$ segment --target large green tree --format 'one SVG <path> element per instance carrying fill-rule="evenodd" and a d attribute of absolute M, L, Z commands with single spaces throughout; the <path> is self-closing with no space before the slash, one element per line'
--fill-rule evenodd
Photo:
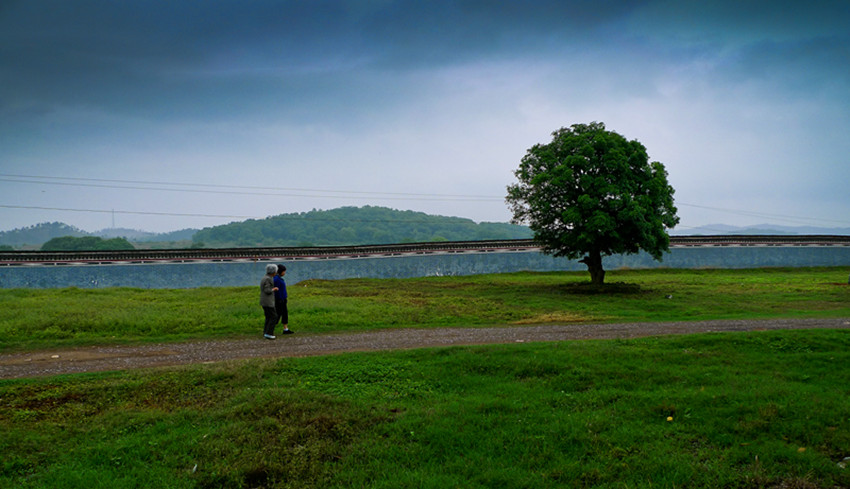
<path fill-rule="evenodd" d="M 614 254 L 631 254 L 643 249 L 658 261 L 669 248 L 668 230 L 679 222 L 673 200 L 674 189 L 668 183 L 666 170 L 660 162 L 649 162 L 646 148 L 636 140 L 629 141 L 618 133 L 607 130 L 601 121 L 587 124 L 577 124 L 553 132 L 551 143 L 538 144 L 529 149 L 515 172 L 518 182 L 508 186 L 507 202 L 513 213 L 512 223 L 527 223 L 545 253 L 579 260 L 586 264 L 593 284 L 603 285 L 605 274 L 601 258 Z"/>

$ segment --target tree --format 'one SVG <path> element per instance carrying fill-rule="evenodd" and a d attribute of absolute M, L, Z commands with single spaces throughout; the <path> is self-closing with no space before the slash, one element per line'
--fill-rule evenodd
<path fill-rule="evenodd" d="M 114 250 L 132 250 L 136 248 L 128 241 L 124 238 L 103 239 L 99 237 L 89 236 L 80 237 L 66 236 L 51 239 L 42 245 L 41 251 L 91 251 Z"/>
<path fill-rule="evenodd" d="M 663 252 L 669 251 L 669 237 L 666 230 L 673 227 L 679 222 L 673 200 L 674 189 L 668 184 L 666 170 L 660 162 L 650 162 L 645 147 L 636 140 L 630 141 L 618 133 L 606 130 L 602 122 L 593 122 L 589 124 L 578 124 L 552 132 L 552 143 L 536 145 L 529 149 L 515 172 L 518 182 L 508 186 L 506 201 L 512 209 L 514 224 L 528 223 L 544 253 L 576 259 L 586 264 L 593 284 L 598 286 L 604 283 L 603 256 L 636 253 L 642 249 L 660 262 Z"/>

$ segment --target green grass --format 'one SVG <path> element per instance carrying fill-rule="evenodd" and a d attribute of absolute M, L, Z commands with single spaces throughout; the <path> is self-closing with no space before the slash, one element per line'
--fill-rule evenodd
<path fill-rule="evenodd" d="M 607 278 L 609 285 L 602 294 L 586 286 L 587 273 L 531 273 L 390 280 L 356 279 L 333 281 L 310 280 L 290 286 L 290 324 L 300 335 L 391 328 L 469 327 L 574 322 L 614 322 L 801 317 L 850 317 L 850 287 L 846 286 L 850 267 L 833 268 L 733 270 L 669 270 L 609 271 Z M 156 342 L 257 335 L 262 329 L 263 315 L 258 303 L 258 287 L 160 290 L 122 288 L 106 289 L 0 289 L 0 352 L 114 343 Z"/>
<path fill-rule="evenodd" d="M 838 466 L 850 451 L 850 331 L 807 330 L 715 334 L 636 339 L 446 348 L 272 360 L 267 359 L 194 366 L 0 381 L 0 487 L 330 488 L 558 487 L 663 488 L 850 488 L 850 470 Z M 814 317 L 850 317 L 849 268 L 745 270 L 653 270 L 608 272 L 611 285 L 602 292 L 587 287 L 585 273 L 535 273 L 401 280 L 309 281 L 290 287 L 292 326 L 301 334 L 411 327 L 518 325 L 544 323 Z M 110 289 L 0 290 L 0 350 L 257 335 L 263 322 L 256 287 L 244 288 L 173 290 Z"/>
<path fill-rule="evenodd" d="M 850 451 L 850 331 L 808 330 L 713 334 L 636 339 L 446 348 L 273 360 L 255 360 L 225 364 L 0 381 L 0 487 L 37 488 L 236 488 L 241 487 L 368 488 L 515 488 L 595 487 L 604 488 L 850 488 L 850 470 L 837 465 Z"/>

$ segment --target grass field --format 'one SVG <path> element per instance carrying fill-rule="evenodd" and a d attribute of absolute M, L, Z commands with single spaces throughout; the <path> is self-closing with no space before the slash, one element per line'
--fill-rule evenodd
<path fill-rule="evenodd" d="M 431 488 L 462 487 L 739 488 L 832 489 L 850 486 L 850 429 L 850 331 L 808 330 L 712 334 L 635 339 L 444 348 L 303 358 L 251 360 L 210 365 L 0 381 L 0 487 L 41 488 L 252 488 Z M 474 326 L 574 321 L 615 321 L 790 317 L 850 317 L 849 268 L 833 269 L 718 271 L 635 271 L 610 273 L 612 286 L 605 294 L 586 289 L 584 274 L 522 274 L 392 281 L 352 280 L 300 284 L 291 289 L 292 324 L 302 334 L 395 327 Z M 176 291 L 108 290 L 0 291 L 0 328 L 5 350 L 103 342 L 156 341 L 257 334 L 261 320 L 256 289 L 249 288 Z"/>
<path fill-rule="evenodd" d="M 599 294 L 586 287 L 587 273 L 529 273 L 394 280 L 356 279 L 333 281 L 309 280 L 289 287 L 291 327 L 301 335 L 387 328 L 424 327 L 465 327 L 575 322 L 656 321 L 790 317 L 850 317 L 850 287 L 846 286 L 850 267 L 834 268 L 738 270 L 668 270 L 610 271 L 608 292 Z M 192 339 L 248 336 L 261 333 L 263 317 L 257 287 L 169 290 L 127 289 L 0 289 L 0 352 L 111 343 L 178 341 Z"/>
<path fill-rule="evenodd" d="M 850 332 L 810 330 L 683 336 L 627 340 L 448 348 L 274 360 L 0 382 L 0 487 L 41 488 L 234 488 L 238 487 L 391 488 L 496 487 L 811 488 L 850 487 L 850 470 L 838 466 L 850 451 Z"/>

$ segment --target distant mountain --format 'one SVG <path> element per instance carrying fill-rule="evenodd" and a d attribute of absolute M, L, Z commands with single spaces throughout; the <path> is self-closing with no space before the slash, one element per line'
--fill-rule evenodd
<path fill-rule="evenodd" d="M 92 235 L 105 238 L 111 238 L 122 237 L 134 242 L 163 242 L 186 241 L 191 240 L 193 235 L 199 230 L 189 228 L 181 230 L 164 233 L 156 233 L 132 229 L 122 228 L 108 228 L 92 233 Z"/>
<path fill-rule="evenodd" d="M 20 249 L 37 249 L 46 242 L 54 238 L 70 236 L 75 237 L 95 236 L 105 238 L 124 238 L 133 243 L 145 243 L 141 247 L 151 248 L 202 246 L 207 247 L 295 246 L 313 245 L 380 244 L 410 242 L 483 240 L 494 239 L 524 239 L 533 237 L 529 228 L 512 224 L 487 222 L 477 223 L 467 218 L 438 216 L 412 211 L 402 211 L 381 207 L 366 206 L 361 208 L 347 207 L 324 211 L 314 210 L 309 212 L 278 215 L 264 219 L 243 221 L 198 230 L 186 229 L 165 233 L 156 233 L 124 228 L 110 228 L 91 233 L 61 222 L 43 223 L 7 231 L 0 231 L 0 246 L 10 246 Z M 850 228 L 831 228 L 808 226 L 787 226 L 764 224 L 743 227 L 720 224 L 714 224 L 692 228 L 679 228 L 671 231 L 671 235 L 710 235 L 733 234 L 762 235 L 850 235 Z"/>
<path fill-rule="evenodd" d="M 103 238 L 111 238 L 122 237 L 132 241 L 146 240 L 156 235 L 156 233 L 126 228 L 107 228 L 91 233 L 91 235 Z"/>
<path fill-rule="evenodd" d="M 786 226 L 771 224 L 761 224 L 743 227 L 720 224 L 714 224 L 693 228 L 675 229 L 670 233 L 673 235 L 720 235 L 724 234 L 739 235 L 850 235 L 850 228 L 832 228 L 808 226 Z"/>
<path fill-rule="evenodd" d="M 532 234 L 528 227 L 502 223 L 478 223 L 466 218 L 429 215 L 421 212 L 403 211 L 382 207 L 365 206 L 361 207 L 346 207 L 324 211 L 315 210 L 301 213 L 283 214 L 258 220 L 250 220 L 202 229 L 193 235 L 195 246 L 216 247 L 297 246 L 320 246 L 419 242 L 530 238 Z"/>
<path fill-rule="evenodd" d="M 165 233 L 155 233 L 137 230 L 121 228 L 105 229 L 94 233 L 90 233 L 70 225 L 58 222 L 42 223 L 27 227 L 0 232 L 0 245 L 12 246 L 18 248 L 38 248 L 52 239 L 66 237 L 87 237 L 91 236 L 109 239 L 114 238 L 124 238 L 132 242 L 167 242 L 190 241 L 197 229 L 187 229 Z"/>
<path fill-rule="evenodd" d="M 137 240 L 140 241 L 174 242 L 179 241 L 191 241 L 194 235 L 199 229 L 187 228 L 180 230 L 164 233 L 159 233 L 154 235 L 151 239 L 145 240 Z"/>
<path fill-rule="evenodd" d="M 0 232 L 0 244 L 18 247 L 29 245 L 32 246 L 39 246 L 53 238 L 69 236 L 76 237 L 88 236 L 90 234 L 73 226 L 58 222 L 49 223 L 45 222 L 31 226 L 7 231 Z"/>

